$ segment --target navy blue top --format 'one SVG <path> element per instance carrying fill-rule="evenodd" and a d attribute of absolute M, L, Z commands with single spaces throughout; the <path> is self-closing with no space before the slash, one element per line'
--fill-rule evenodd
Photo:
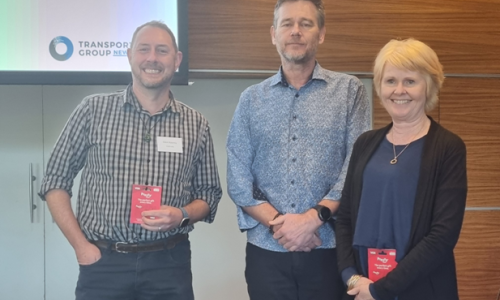
<path fill-rule="evenodd" d="M 367 248 L 396 249 L 396 261 L 398 262 L 405 256 L 409 240 L 417 185 L 420 171 L 421 159 L 425 136 L 410 144 L 406 150 L 398 157 L 396 165 L 389 162 L 394 158 L 393 146 L 387 139 L 383 140 L 367 164 L 363 174 L 363 185 L 358 216 L 356 224 L 356 230 L 354 234 L 353 245 L 359 252 L 360 260 L 364 276 L 368 276 Z M 396 155 L 404 149 L 405 145 L 396 146 Z M 345 279 L 349 278 L 353 270 L 345 270 L 347 274 L 342 274 Z"/>
<path fill-rule="evenodd" d="M 419 176 L 422 150 L 424 137 L 411 143 L 408 147 L 398 158 L 397 164 L 391 165 L 390 161 L 394 158 L 392 144 L 385 138 L 375 152 L 365 168 L 363 176 L 363 186 L 359 212 L 353 243 L 355 247 L 360 246 L 384 249 L 397 249 L 396 261 L 400 261 L 404 257 L 409 238 L 417 184 Z M 403 150 L 405 146 L 396 146 L 396 154 Z"/>

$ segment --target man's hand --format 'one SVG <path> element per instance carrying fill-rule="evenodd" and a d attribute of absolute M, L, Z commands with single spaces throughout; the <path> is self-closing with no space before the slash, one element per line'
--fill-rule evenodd
<path fill-rule="evenodd" d="M 96 263 L 101 257 L 101 252 L 98 247 L 93 244 L 89 242 L 86 242 L 86 243 L 76 249 L 75 251 L 77 258 L 78 264 L 81 265 L 90 265 Z"/>
<path fill-rule="evenodd" d="M 309 252 L 313 249 L 320 245 L 322 243 L 319 237 L 318 232 L 315 232 L 316 238 L 312 238 L 314 239 L 310 242 L 310 244 L 303 246 L 305 247 L 298 248 L 294 251 L 303 252 Z M 282 227 L 282 223 L 273 226 L 273 233 L 277 232 Z"/>
<path fill-rule="evenodd" d="M 182 212 L 179 208 L 165 205 L 164 205 L 158 210 L 144 211 L 142 214 L 142 219 L 143 223 L 141 225 L 144 229 L 152 231 L 160 232 L 168 231 L 172 229 L 177 228 L 182 220 L 183 216 Z"/>
<path fill-rule="evenodd" d="M 280 216 L 273 221 L 268 222 L 274 226 L 281 225 L 281 227 L 276 227 L 275 232 L 273 236 L 283 247 L 289 251 L 309 251 L 321 245 L 321 239 L 316 234 L 317 229 L 324 223 L 319 220 L 316 211 L 310 210 L 302 214 L 288 214 Z"/>
<path fill-rule="evenodd" d="M 303 247 L 299 248 L 298 247 L 295 251 L 309 252 L 322 244 L 322 241 L 319 236 L 319 232 L 317 230 L 314 234 L 314 236 L 311 240 L 311 242 Z"/>

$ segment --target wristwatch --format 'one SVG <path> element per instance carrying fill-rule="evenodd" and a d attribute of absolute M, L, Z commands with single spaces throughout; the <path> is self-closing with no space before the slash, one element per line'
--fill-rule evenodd
<path fill-rule="evenodd" d="M 186 210 L 182 207 L 178 208 L 181 210 L 183 215 L 183 219 L 181 221 L 179 225 L 179 227 L 185 227 L 189 224 L 190 220 L 189 216 Z"/>
<path fill-rule="evenodd" d="M 319 219 L 323 222 L 327 222 L 331 217 L 332 214 L 329 208 L 325 206 L 321 205 L 317 205 L 313 208 L 318 212 L 318 215 Z"/>

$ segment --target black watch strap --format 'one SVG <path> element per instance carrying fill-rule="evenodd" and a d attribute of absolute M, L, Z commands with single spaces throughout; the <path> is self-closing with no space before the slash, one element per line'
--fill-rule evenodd
<path fill-rule="evenodd" d="M 330 219 L 332 214 L 330 209 L 328 207 L 321 205 L 317 204 L 314 208 L 318 213 L 318 216 L 321 221 L 325 223 L 326 222 Z"/>

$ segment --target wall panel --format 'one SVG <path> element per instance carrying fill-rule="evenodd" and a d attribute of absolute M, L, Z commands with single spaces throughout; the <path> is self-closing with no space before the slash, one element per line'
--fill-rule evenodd
<path fill-rule="evenodd" d="M 440 1 L 428 0 L 389 1 L 371 0 L 325 0 L 327 32 L 325 43 L 320 46 L 318 58 L 323 67 L 335 70 L 350 72 L 371 72 L 373 60 L 380 48 L 391 38 L 412 36 L 426 42 L 434 48 L 440 57 L 447 73 L 500 73 L 500 58 L 498 51 L 500 44 L 500 0 L 444 0 Z M 231 1 L 223 0 L 190 0 L 189 8 L 190 54 L 190 69 L 267 70 L 276 70 L 279 65 L 279 58 L 270 38 L 269 29 L 272 23 L 274 0 Z"/>
<path fill-rule="evenodd" d="M 277 70 L 280 64 L 279 56 L 271 42 L 270 29 L 273 18 L 274 0 L 235 1 L 219 0 L 189 0 L 189 21 L 190 69 L 213 69 L 218 70 L 222 69 L 241 70 Z"/>
<path fill-rule="evenodd" d="M 500 59 L 498 55 L 500 28 L 499 24 L 500 16 L 500 0 L 470 0 L 464 1 L 448 0 L 436 1 L 432 0 L 384 1 L 363 0 L 359 1 L 339 0 L 325 0 L 328 17 L 328 26 L 327 47 L 323 48 L 321 53 L 327 61 L 327 65 L 334 67 L 338 70 L 353 71 L 370 71 L 375 57 L 379 50 L 389 39 L 399 37 L 403 38 L 412 37 L 419 39 L 427 43 L 436 51 L 445 67 L 445 73 L 500 73 Z"/>
<path fill-rule="evenodd" d="M 462 137 L 467 146 L 468 156 L 467 164 L 469 192 L 466 206 L 473 207 L 500 207 L 500 78 L 448 78 L 445 82 L 440 101 L 440 120 L 442 125 Z"/>
<path fill-rule="evenodd" d="M 461 300 L 491 300 L 496 299 L 496 295 L 500 288 L 500 261 L 497 254 L 500 247 L 500 211 L 467 211 L 465 215 L 464 223 L 459 241 L 455 250 L 455 255 L 457 266 L 459 294 Z"/>

